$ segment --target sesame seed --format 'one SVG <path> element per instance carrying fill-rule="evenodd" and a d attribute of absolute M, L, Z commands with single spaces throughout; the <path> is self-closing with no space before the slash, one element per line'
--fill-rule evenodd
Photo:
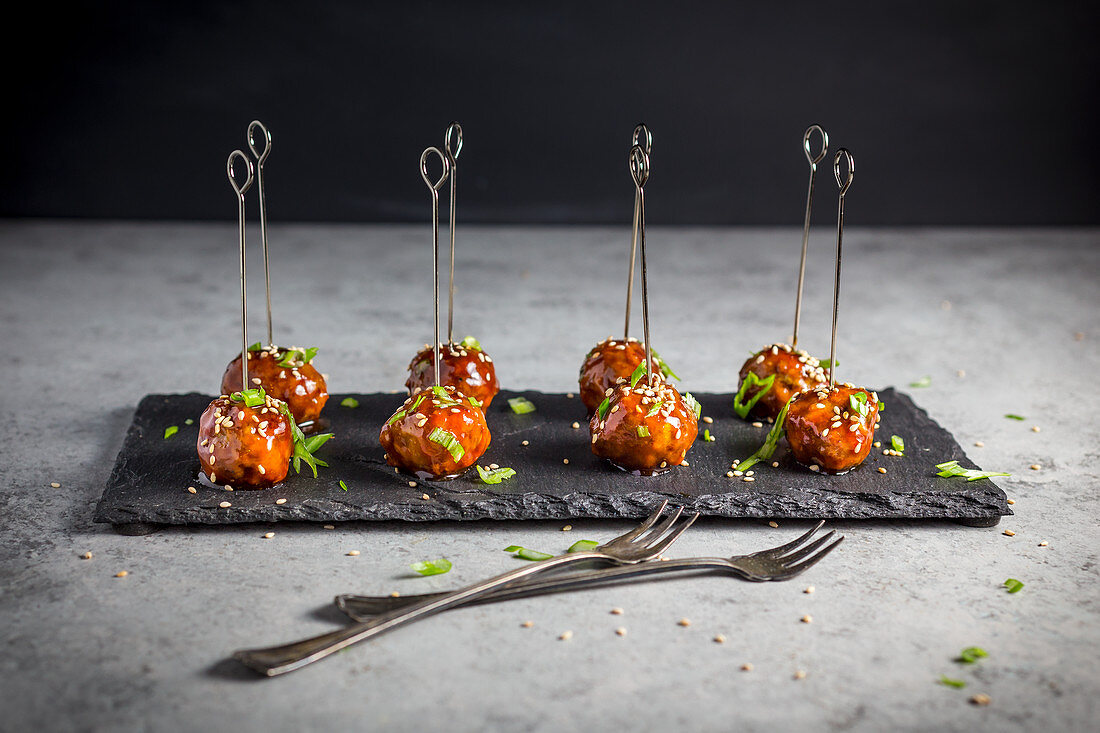
<path fill-rule="evenodd" d="M 986 706 L 991 703 L 991 699 L 989 695 L 982 693 L 977 693 L 970 698 L 970 703 L 981 706 Z"/>
<path fill-rule="evenodd" d="M 623 609 L 619 607 L 615 607 L 610 610 L 611 615 L 621 615 L 625 614 Z"/>
<path fill-rule="evenodd" d="M 261 379 L 259 378 L 252 378 L 251 381 L 253 384 L 260 385 L 261 383 Z"/>
<path fill-rule="evenodd" d="M 956 371 L 957 377 L 962 378 L 966 376 L 966 374 L 965 370 L 960 369 Z"/>
<path fill-rule="evenodd" d="M 817 403 L 815 406 L 816 408 L 821 409 L 825 408 L 825 405 L 822 403 Z"/>
<path fill-rule="evenodd" d="M 187 486 L 187 491 L 192 494 L 196 494 L 197 493 L 197 489 L 193 486 L 189 486 L 188 488 Z"/>
<path fill-rule="evenodd" d="M 527 446 L 529 445 L 529 441 L 527 440 L 523 440 L 521 443 L 522 446 Z"/>
<path fill-rule="evenodd" d="M 570 640 L 573 636 L 573 632 L 570 630 L 566 630 L 559 635 L 558 639 L 562 641 L 566 641 Z"/>
<path fill-rule="evenodd" d="M 758 428 L 762 428 L 764 423 L 757 421 L 752 423 L 752 427 Z"/>
<path fill-rule="evenodd" d="M 265 468 L 262 464 L 258 466 L 259 473 L 262 475 L 266 475 L 266 470 Z"/>
<path fill-rule="evenodd" d="M 566 397 L 569 399 L 573 399 L 574 397 L 574 393 L 570 393 L 572 392 L 568 393 L 567 392 Z"/>
<path fill-rule="evenodd" d="M 822 438 L 827 437 L 828 434 L 830 429 L 829 428 L 825 428 L 822 433 Z"/>
<path fill-rule="evenodd" d="M 281 505 L 286 503 L 287 500 L 284 498 L 280 498 L 275 501 L 276 505 Z"/>
<path fill-rule="evenodd" d="M 873 445 L 873 447 L 877 448 L 881 447 L 881 442 L 879 441 L 874 441 L 872 445 Z"/>
<path fill-rule="evenodd" d="M 1006 500 L 1008 504 L 1012 505 L 1016 503 L 1014 499 L 1008 498 Z"/>
<path fill-rule="evenodd" d="M 741 665 L 741 670 L 746 671 L 752 671 L 754 667 L 751 663 L 745 663 Z"/>
<path fill-rule="evenodd" d="M 230 502 L 226 501 L 224 501 L 219 503 L 219 507 L 222 508 L 228 508 L 232 506 Z"/>
<path fill-rule="evenodd" d="M 1037 471 L 1041 469 L 1041 465 L 1039 464 L 1031 464 L 1029 468 L 1033 470 Z"/>
<path fill-rule="evenodd" d="M 565 532 L 570 531 L 573 529 L 572 525 L 567 524 L 561 528 L 561 531 Z"/>
<path fill-rule="evenodd" d="M 806 672 L 803 670 L 797 670 L 794 674 L 794 679 L 799 680 L 806 678 Z"/>
<path fill-rule="evenodd" d="M 116 573 L 114 577 L 118 578 L 122 578 L 127 577 L 129 573 L 125 570 L 121 570 Z"/>
<path fill-rule="evenodd" d="M 390 597 L 391 597 L 395 598 L 400 597 L 400 592 L 396 591 L 394 591 L 390 593 Z"/>
<path fill-rule="evenodd" d="M 567 465 L 569 464 L 569 460 L 570 459 L 566 458 L 564 459 L 563 460 L 563 464 Z"/>
<path fill-rule="evenodd" d="M 521 627 L 526 628 L 531 628 L 534 626 L 534 622 L 530 620 L 527 620 L 521 623 Z"/>
<path fill-rule="evenodd" d="M 984 442 L 980 441 L 976 441 L 974 444 L 975 447 L 983 447 L 985 446 Z"/>
<path fill-rule="evenodd" d="M 704 423 L 711 424 L 712 424 L 714 419 L 709 416 L 705 416 L 702 418 Z"/>
<path fill-rule="evenodd" d="M 624 627 L 618 627 L 615 631 L 615 632 L 618 636 L 622 637 L 627 635 L 627 629 Z"/>
<path fill-rule="evenodd" d="M 581 427 L 580 426 L 579 422 L 574 421 L 571 426 L 574 429 L 578 429 Z"/>
<path fill-rule="evenodd" d="M 816 472 L 820 471 L 820 466 L 816 464 L 811 464 L 809 467 L 810 470 Z"/>
<path fill-rule="evenodd" d="M 1036 425 L 1031 427 L 1032 432 L 1036 432 L 1037 433 L 1041 431 L 1040 427 Z"/>
<path fill-rule="evenodd" d="M 410 488 L 415 487 L 417 486 L 417 482 L 415 481 L 408 481 L 408 485 Z"/>
<path fill-rule="evenodd" d="M 773 520 L 772 520 L 768 522 L 768 525 L 773 528 L 778 528 L 779 525 Z"/>
<path fill-rule="evenodd" d="M 265 539 L 270 539 L 274 537 L 275 535 L 274 531 L 270 531 L 261 536 Z"/>
<path fill-rule="evenodd" d="M 51 482 L 50 485 L 53 488 L 60 488 L 61 484 L 58 482 Z"/>
<path fill-rule="evenodd" d="M 730 478 L 734 477 L 734 473 L 731 471 L 727 471 L 726 474 L 726 476 Z"/>
<path fill-rule="evenodd" d="M 346 553 L 348 557 L 349 556 L 353 557 L 358 556 L 360 555 L 360 551 L 356 550 L 351 550 Z"/>
<path fill-rule="evenodd" d="M 777 468 L 779 466 L 779 462 L 778 461 L 774 461 L 770 464 L 773 468 Z"/>
<path fill-rule="evenodd" d="M 725 643 L 726 639 L 725 635 L 721 634 L 718 634 L 713 637 L 713 641 L 720 644 Z"/>
<path fill-rule="evenodd" d="M 323 524 L 323 529 L 328 530 L 333 530 L 335 529 L 334 525 L 328 524 L 324 525 Z"/>
<path fill-rule="evenodd" d="M 807 624 L 812 623 L 813 620 L 811 615 L 807 614 L 802 617 L 801 617 L 800 621 Z"/>
<path fill-rule="evenodd" d="M 87 560 L 92 559 L 93 555 L 92 552 L 89 551 L 84 553 L 79 556 L 82 559 Z"/>
<path fill-rule="evenodd" d="M 815 591 L 815 587 L 811 585 L 812 586 L 808 586 L 803 590 L 804 594 L 813 594 Z"/>
<path fill-rule="evenodd" d="M 742 479 L 743 482 L 754 482 L 756 478 L 749 476 L 744 476 Z"/>
<path fill-rule="evenodd" d="M 683 627 L 687 627 L 691 625 L 691 621 L 689 619 L 685 618 L 681 618 L 677 623 L 681 626 Z"/>
<path fill-rule="evenodd" d="M 887 469 L 883 467 L 880 467 L 877 469 L 880 474 L 885 474 L 887 473 Z"/>
<path fill-rule="evenodd" d="M 1042 541 L 1037 545 L 1040 547 L 1045 547 L 1049 545 L 1048 541 L 1044 541 L 1046 540 Z"/>

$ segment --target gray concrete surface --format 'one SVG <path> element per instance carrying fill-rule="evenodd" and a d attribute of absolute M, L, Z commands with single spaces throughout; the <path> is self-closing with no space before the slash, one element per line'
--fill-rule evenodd
<path fill-rule="evenodd" d="M 338 621 L 326 604 L 339 592 L 412 593 L 479 579 L 519 563 L 499 550 L 512 543 L 558 552 L 579 538 L 604 539 L 625 529 L 624 522 L 528 523 L 298 525 L 171 529 L 146 537 L 121 537 L 90 519 L 136 403 L 146 392 L 213 390 L 238 341 L 234 226 L 0 222 L 0 339 L 7 364 L 0 430 L 0 730 L 348 730 L 559 731 L 586 730 L 1091 730 L 1100 711 L 1095 656 L 1100 639 L 1097 488 L 1100 233 L 1096 230 L 850 230 L 839 351 L 843 378 L 875 386 L 902 385 L 928 374 L 932 386 L 912 393 L 986 468 L 1014 473 L 1002 481 L 1017 514 L 991 529 L 940 523 L 835 523 L 848 537 L 841 550 L 794 582 L 754 585 L 718 577 L 682 579 L 456 611 L 383 638 L 292 676 L 262 681 L 226 660 L 231 650 L 327 630 Z M 584 351 L 620 326 L 627 225 L 617 228 L 461 228 L 457 330 L 479 336 L 509 387 L 570 391 Z M 335 392 L 397 389 L 412 350 L 430 338 L 428 227 L 273 226 L 276 339 L 321 348 L 318 358 Z M 729 390 L 748 351 L 788 334 L 798 241 L 797 230 L 651 230 L 652 340 L 692 390 Z M 672 555 L 729 554 L 772 546 L 805 529 L 806 522 L 706 521 L 683 537 Z M 827 352 L 832 237 L 825 228 L 813 235 L 803 342 L 816 353 Z M 410 561 L 450 557 L 455 570 L 433 578 L 410 577 Z M 968 668 L 951 661 L 971 644 L 987 649 L 989 657 Z M 255 296 L 253 335 L 261 339 L 262 295 Z M 936 684 L 940 674 L 968 681 L 963 691 Z M 1010 576 L 1027 584 L 1014 596 L 999 587 Z M 975 692 L 991 696 L 986 708 L 967 703 Z"/>

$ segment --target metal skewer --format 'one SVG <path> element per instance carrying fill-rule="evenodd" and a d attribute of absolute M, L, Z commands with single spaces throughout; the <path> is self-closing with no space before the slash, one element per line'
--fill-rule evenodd
<path fill-rule="evenodd" d="M 432 201 L 433 251 L 434 260 L 433 277 L 434 303 L 433 313 L 434 317 L 434 371 L 435 385 L 440 386 L 439 314 L 439 190 L 447 179 L 451 170 L 449 157 L 437 148 L 433 146 L 424 150 L 420 158 L 420 171 L 423 179 L 430 189 Z M 429 177 L 427 165 L 429 155 L 434 153 L 440 158 L 443 168 L 442 174 L 438 181 L 433 183 Z"/>
<path fill-rule="evenodd" d="M 634 207 L 629 264 L 628 286 L 626 300 L 624 334 L 624 340 L 629 337 L 629 333 L 636 254 L 639 219 L 639 197 L 636 190 Z M 639 123 L 634 129 L 632 136 L 632 146 L 639 145 L 643 148 L 646 155 L 650 155 L 652 144 L 652 135 L 645 123 Z"/>
<path fill-rule="evenodd" d="M 828 135 L 820 125 L 814 123 L 805 132 L 803 138 L 803 146 L 806 157 L 810 165 L 809 183 L 806 203 L 801 255 L 796 300 L 796 306 L 792 342 L 792 348 L 797 347 L 807 250 L 808 240 L 810 230 L 812 206 L 817 165 L 827 155 L 828 145 Z M 822 138 L 822 148 L 819 154 L 812 156 L 810 145 L 810 137 L 815 130 L 819 132 Z"/>
<path fill-rule="evenodd" d="M 248 388 L 248 379 L 247 304 L 246 281 L 246 265 L 245 202 L 244 195 L 250 187 L 253 181 L 253 165 L 251 161 L 240 149 L 232 151 L 227 160 L 226 167 L 228 179 L 238 199 L 240 286 L 241 284 L 242 342 L 241 360 L 242 378 L 242 391 Z M 242 187 L 238 186 L 234 169 L 234 162 L 235 158 L 239 158 L 247 165 L 247 177 Z"/>
<path fill-rule="evenodd" d="M 645 342 L 647 383 L 651 388 L 654 384 L 649 327 L 647 273 L 645 223 L 645 207 L 644 186 L 648 179 L 650 171 L 649 156 L 641 145 L 635 145 L 631 148 L 629 164 L 631 174 L 635 183 L 638 218 L 636 229 L 640 242 L 641 258 L 642 303 L 643 331 Z"/>
<path fill-rule="evenodd" d="M 271 135 L 267 128 L 258 120 L 253 120 L 249 125 L 247 131 L 247 139 L 249 148 L 256 160 L 256 171 L 260 208 L 260 221 L 266 292 L 267 330 L 269 345 L 274 345 L 273 335 L 268 246 L 266 203 L 263 180 L 263 166 L 270 152 L 271 142 Z M 254 132 L 257 127 L 261 131 L 265 143 L 262 153 L 257 153 Z"/>
<path fill-rule="evenodd" d="M 454 286 L 455 248 L 455 210 L 456 194 L 457 160 L 460 154 L 462 146 L 462 126 L 456 121 L 452 121 L 445 132 L 444 147 L 450 166 L 450 189 L 449 212 L 450 244 L 450 268 L 447 329 L 448 339 L 448 344 L 453 343 L 453 308 Z M 456 141 L 452 149 L 452 135 L 456 135 Z"/>
<path fill-rule="evenodd" d="M 829 386 L 831 390 L 835 384 L 836 347 L 837 317 L 839 301 L 841 270 L 842 241 L 844 221 L 844 205 L 846 194 L 853 180 L 855 168 L 854 159 L 846 148 L 841 148 L 836 153 L 833 165 L 834 174 L 839 187 L 837 227 L 837 238 L 834 291 L 830 356 L 830 372 Z M 842 180 L 840 165 L 843 157 L 846 161 L 848 171 L 846 179 Z"/>

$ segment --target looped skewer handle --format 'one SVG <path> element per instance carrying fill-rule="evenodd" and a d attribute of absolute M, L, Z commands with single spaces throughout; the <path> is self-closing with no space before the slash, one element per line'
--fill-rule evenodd
<path fill-rule="evenodd" d="M 447 337 L 449 345 L 454 342 L 453 333 L 454 270 L 455 264 L 456 195 L 457 177 L 457 159 L 461 152 L 463 140 L 461 125 L 456 121 L 452 121 L 445 131 L 444 142 L 444 148 L 450 164 L 449 221 L 450 255 L 450 265 L 448 295 Z"/>
<path fill-rule="evenodd" d="M 806 157 L 812 169 L 816 170 L 817 164 L 823 160 L 827 154 L 828 148 L 828 136 L 825 130 L 818 124 L 814 124 L 806 129 L 803 138 L 803 146 Z M 820 152 L 814 156 L 811 150 L 811 138 L 814 131 L 820 134 L 822 141 L 822 146 Z"/>
<path fill-rule="evenodd" d="M 433 253 L 433 301 L 434 333 L 433 346 L 435 386 L 440 386 L 439 312 L 439 191 L 451 173 L 451 165 L 449 155 L 434 146 L 425 149 L 420 158 L 420 170 L 423 180 L 429 188 L 432 201 Z M 440 178 L 434 183 L 430 177 L 427 167 L 429 157 L 434 154 L 439 157 L 442 164 L 442 172 Z"/>
<path fill-rule="evenodd" d="M 271 149 L 271 134 L 264 124 L 258 120 L 252 120 L 247 129 L 247 139 L 249 150 L 256 159 L 256 173 L 260 205 L 260 221 L 265 281 L 266 310 L 267 320 L 267 343 L 274 346 L 272 319 L 269 256 L 267 229 L 266 199 L 264 185 L 263 167 Z M 256 135 L 257 129 L 262 136 L 264 144 L 261 152 L 257 152 L 256 143 Z"/>
<path fill-rule="evenodd" d="M 452 121 L 448 126 L 445 132 L 444 141 L 444 149 L 451 161 L 453 165 L 460 155 L 463 143 L 463 133 L 461 125 L 456 121 Z M 454 139 L 453 145 L 451 140 Z"/>
<path fill-rule="evenodd" d="M 630 171 L 636 187 L 642 190 L 647 183 L 650 171 L 650 162 L 649 155 L 641 145 L 636 144 L 631 148 L 629 163 Z"/>
<path fill-rule="evenodd" d="M 651 388 L 654 384 L 654 375 L 652 369 L 652 354 L 649 327 L 647 262 L 646 251 L 645 193 L 643 188 L 648 180 L 650 169 L 649 156 L 641 145 L 634 145 L 630 152 L 629 165 L 631 174 L 635 184 L 638 220 L 636 230 L 640 246 L 641 258 L 642 306 L 643 334 L 644 334 L 647 383 Z"/>
<path fill-rule="evenodd" d="M 837 234 L 834 291 L 829 372 L 830 376 L 829 385 L 831 390 L 835 384 L 837 318 L 840 293 L 842 254 L 842 243 L 844 224 L 844 207 L 845 197 L 854 177 L 855 166 L 854 159 L 846 148 L 841 148 L 836 152 L 833 165 L 834 173 L 839 189 L 838 201 Z M 841 177 L 841 160 L 846 161 L 847 169 L 847 177 Z"/>
<path fill-rule="evenodd" d="M 840 190 L 839 194 L 842 199 L 845 196 L 854 178 L 855 168 L 854 158 L 846 148 L 841 148 L 837 152 L 834 158 L 833 168 L 835 177 Z M 847 173 L 846 177 L 842 178 L 841 171 L 841 160 L 846 161 Z"/>
<path fill-rule="evenodd" d="M 652 147 L 652 134 L 647 125 L 643 121 L 635 126 L 632 136 L 632 146 L 641 146 L 647 155 L 651 153 Z"/>
<path fill-rule="evenodd" d="M 253 120 L 249 125 L 247 129 L 247 138 L 250 151 L 257 160 L 257 165 L 262 167 L 267 158 L 270 153 L 271 145 L 271 134 L 264 124 L 258 120 Z M 262 152 L 257 152 L 256 143 L 256 131 L 259 130 L 264 142 L 264 146 Z"/>
<path fill-rule="evenodd" d="M 235 150 L 228 156 L 226 166 L 227 176 L 238 200 L 239 246 L 239 259 L 241 298 L 241 324 L 242 346 L 241 355 L 242 391 L 248 389 L 247 310 L 246 273 L 245 199 L 244 195 L 250 188 L 254 179 L 252 162 L 241 150 Z M 238 159 L 242 160 L 246 164 L 247 176 L 243 185 L 238 185 L 233 163 Z"/>
<path fill-rule="evenodd" d="M 628 283 L 626 301 L 623 338 L 627 340 L 629 336 L 635 265 L 636 261 L 639 218 L 639 196 L 636 189 L 635 194 L 629 265 Z M 640 122 L 635 127 L 632 134 L 632 146 L 639 146 L 643 148 L 644 152 L 648 157 L 652 147 L 652 134 L 645 122 Z"/>
<path fill-rule="evenodd" d="M 825 130 L 818 124 L 813 124 L 806 129 L 803 138 L 803 148 L 810 167 L 809 182 L 806 202 L 802 243 L 801 255 L 796 296 L 796 309 L 792 339 L 792 347 L 797 348 L 806 260 L 817 165 L 826 156 L 828 149 L 828 136 Z M 819 132 L 822 142 L 822 148 L 818 154 L 814 155 L 811 150 L 811 138 L 815 130 Z"/>

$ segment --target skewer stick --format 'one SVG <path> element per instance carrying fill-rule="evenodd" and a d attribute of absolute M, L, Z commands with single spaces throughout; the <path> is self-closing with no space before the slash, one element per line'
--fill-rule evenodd
<path fill-rule="evenodd" d="M 242 346 L 241 356 L 242 384 L 241 391 L 248 389 L 248 377 L 247 306 L 246 279 L 246 267 L 245 200 L 244 195 L 250 187 L 253 181 L 253 165 L 250 159 L 240 150 L 234 150 L 227 159 L 226 168 L 228 178 L 238 200 L 239 242 L 239 254 L 242 320 L 241 324 Z M 238 186 L 234 169 L 234 161 L 237 157 L 247 165 L 247 176 L 243 185 Z"/>
<path fill-rule="evenodd" d="M 840 288 L 841 272 L 842 241 L 844 222 L 844 205 L 846 194 L 854 178 L 855 166 L 854 159 L 846 148 L 841 148 L 836 153 L 833 164 L 834 174 L 839 187 L 837 227 L 837 239 L 834 290 L 830 358 L 830 372 L 829 388 L 833 388 L 835 384 L 836 351 L 837 318 Z M 842 158 L 846 160 L 847 170 L 847 178 L 841 179 L 841 162 Z"/>
<path fill-rule="evenodd" d="M 644 187 L 648 179 L 650 170 L 649 157 L 642 146 L 634 145 L 630 152 L 629 167 L 635 184 L 638 216 L 638 223 L 636 229 L 640 241 L 641 259 L 642 310 L 646 365 L 647 383 L 651 388 L 654 384 L 654 375 L 652 371 L 652 362 L 649 325 L 646 247 L 645 204 Z"/>
<path fill-rule="evenodd" d="M 440 385 L 439 313 L 439 190 L 447 179 L 451 170 L 449 157 L 436 147 L 430 147 L 424 150 L 420 158 L 420 172 L 431 193 L 432 203 L 433 249 L 434 268 L 433 266 L 434 316 L 434 377 L 436 386 Z M 427 168 L 428 157 L 433 153 L 439 157 L 442 163 L 443 170 L 439 180 L 433 183 L 429 176 Z"/>
<path fill-rule="evenodd" d="M 452 121 L 445 132 L 444 147 L 450 166 L 450 195 L 449 206 L 450 250 L 450 268 L 447 331 L 449 344 L 453 343 L 453 309 L 454 287 L 455 247 L 455 210 L 456 194 L 457 162 L 462 146 L 462 126 L 456 121 Z M 452 135 L 456 136 L 456 142 L 452 148 Z"/>
<path fill-rule="evenodd" d="M 636 256 L 639 219 L 639 197 L 636 190 L 634 205 L 633 222 L 629 263 L 629 270 L 625 312 L 624 341 L 629 337 L 629 331 L 631 311 L 633 286 Z M 647 156 L 650 154 L 652 145 L 652 135 L 645 123 L 639 123 L 634 129 L 632 136 L 632 146 L 640 144 Z"/>
<path fill-rule="evenodd" d="M 263 166 L 270 152 L 271 142 L 271 135 L 267 128 L 258 120 L 253 120 L 249 125 L 247 131 L 247 140 L 250 151 L 256 159 L 256 174 L 260 206 L 260 221 L 265 279 L 268 345 L 274 345 L 273 335 L 268 245 L 266 203 L 263 180 Z M 261 131 L 264 141 L 264 147 L 262 153 L 257 153 L 256 147 L 255 132 L 257 128 Z"/>
<path fill-rule="evenodd" d="M 805 132 L 803 138 L 803 146 L 806 157 L 810 165 L 809 181 L 805 212 L 803 237 L 796 300 L 796 306 L 792 342 L 792 348 L 797 347 L 807 250 L 808 240 L 810 230 L 812 206 L 817 165 L 826 156 L 828 149 L 828 135 L 820 125 L 814 123 Z M 820 152 L 815 156 L 811 154 L 810 140 L 812 134 L 815 130 L 819 132 L 822 138 L 822 147 Z"/>

